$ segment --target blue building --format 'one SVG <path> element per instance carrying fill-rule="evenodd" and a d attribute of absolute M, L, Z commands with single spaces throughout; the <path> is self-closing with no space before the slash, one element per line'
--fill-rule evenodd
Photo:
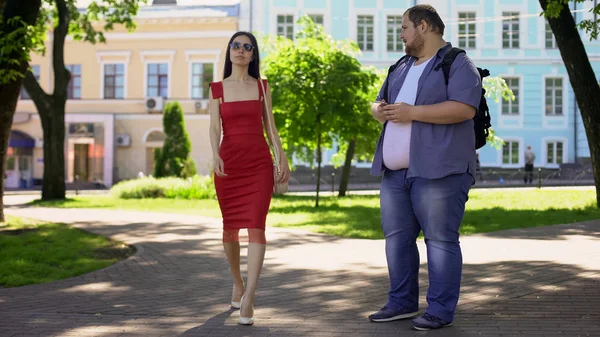
<path fill-rule="evenodd" d="M 336 39 L 355 39 L 362 50 L 361 62 L 385 69 L 403 55 L 403 46 L 400 37 L 402 15 L 406 9 L 418 3 L 429 3 L 437 9 L 446 25 L 444 38 L 455 46 L 465 49 L 477 66 L 489 69 L 492 75 L 504 78 L 514 93 L 515 101 L 489 101 L 493 127 L 499 137 L 507 142 L 500 150 L 488 145 L 480 150 L 481 167 L 510 168 L 520 168 L 524 166 L 524 151 L 529 145 L 536 154 L 536 167 L 557 168 L 562 163 L 588 162 L 590 154 L 584 129 L 567 73 L 551 31 L 545 19 L 539 15 L 542 10 L 537 0 L 432 0 L 428 2 L 413 0 L 246 0 L 242 5 L 241 29 L 292 37 L 296 28 L 294 23 L 300 16 L 308 14 Z M 592 65 L 597 73 L 600 66 L 600 42 L 591 41 L 585 32 L 581 32 Z M 594 2 L 586 3 L 572 9 L 577 22 L 593 17 L 589 11 Z M 326 162 L 334 151 L 329 151 L 323 158 Z M 357 163 L 358 168 L 370 163 Z"/>

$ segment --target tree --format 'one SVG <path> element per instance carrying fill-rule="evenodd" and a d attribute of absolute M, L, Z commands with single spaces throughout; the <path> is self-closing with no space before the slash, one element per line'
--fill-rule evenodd
<path fill-rule="evenodd" d="M 44 27 L 53 34 L 52 49 L 52 63 L 54 79 L 54 90 L 52 94 L 48 94 L 42 89 L 32 73 L 28 72 L 23 83 L 34 103 L 39 113 L 43 131 L 44 174 L 43 175 L 42 200 L 65 199 L 65 191 L 64 143 L 65 135 L 65 108 L 67 97 L 67 90 L 71 75 L 65 66 L 64 55 L 64 46 L 67 35 L 72 35 L 75 40 L 93 43 L 105 42 L 103 31 L 111 31 L 116 24 L 121 24 L 131 31 L 136 27 L 133 20 L 139 9 L 139 5 L 147 0 L 94 0 L 85 11 L 80 11 L 77 7 L 77 0 L 43 0 L 45 5 L 40 12 L 39 20 Z M 96 30 L 100 25 L 102 30 Z"/>
<path fill-rule="evenodd" d="M 155 152 L 155 176 L 158 178 L 163 176 L 172 176 L 186 178 L 193 176 L 197 173 L 195 164 L 189 156 L 191 149 L 191 142 L 185 127 L 185 123 L 183 110 L 178 101 L 167 103 L 163 116 L 163 126 L 166 137 L 162 150 Z"/>
<path fill-rule="evenodd" d="M 576 24 L 570 9 L 568 0 L 539 0 L 540 5 L 554 35 L 559 50 L 570 80 L 581 115 L 586 133 L 590 152 L 596 191 L 596 204 L 600 208 L 600 89 L 595 74 L 591 65 L 584 45 L 578 30 L 579 27 L 590 34 L 590 39 L 597 39 L 600 30 L 598 26 L 599 21 L 596 16 L 600 11 L 600 4 L 591 9 L 594 14 L 594 19 L 586 20 Z M 576 0 L 575 3 L 582 2 L 585 0 Z"/>
<path fill-rule="evenodd" d="M 382 70 L 377 70 L 372 67 L 364 67 L 362 71 L 370 77 L 368 87 L 356 92 L 358 97 L 352 102 L 354 104 L 350 108 L 352 115 L 351 119 L 341 123 L 342 126 L 338 141 L 341 146 L 337 154 L 333 156 L 332 160 L 335 167 L 340 166 L 340 162 L 343 158 L 343 165 L 338 192 L 339 197 L 345 196 L 348 188 L 353 160 L 371 159 L 376 148 L 375 144 L 381 131 L 381 125 L 373 119 L 370 110 L 371 105 L 378 93 L 385 79 L 387 72 Z"/>
<path fill-rule="evenodd" d="M 36 41 L 41 38 L 40 31 L 36 24 L 41 5 L 41 0 L 0 0 L 0 143 L 0 164 L 2 168 L 0 174 L 0 222 L 5 222 L 3 203 L 5 172 L 9 137 L 23 78 L 27 70 L 30 53 L 38 45 Z"/>
<path fill-rule="evenodd" d="M 377 76 L 373 71 L 365 71 L 356 57 L 359 51 L 355 42 L 350 40 L 336 41 L 330 36 L 325 34 L 322 26 L 315 24 L 307 15 L 297 20 L 301 29 L 297 32 L 294 41 L 280 36 L 267 36 L 263 43 L 268 54 L 264 61 L 265 73 L 273 88 L 273 109 L 276 123 L 280 132 L 284 148 L 288 154 L 311 163 L 317 162 L 317 181 L 316 186 L 317 194 L 315 205 L 318 208 L 321 176 L 322 153 L 324 148 L 330 148 L 336 140 L 351 141 L 361 127 L 357 118 L 368 104 L 365 100 L 365 94 L 376 80 Z"/>

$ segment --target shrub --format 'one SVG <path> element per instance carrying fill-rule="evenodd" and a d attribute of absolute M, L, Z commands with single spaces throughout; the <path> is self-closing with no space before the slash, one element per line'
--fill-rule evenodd
<path fill-rule="evenodd" d="M 186 179 L 170 177 L 166 178 L 159 178 L 147 177 L 125 181 L 119 183 L 113 186 L 111 191 L 115 197 L 123 199 L 163 198 L 182 199 L 212 199 L 216 196 L 212 177 L 196 175 Z"/>
<path fill-rule="evenodd" d="M 163 114 L 163 127 L 166 137 L 161 152 L 155 152 L 155 176 L 158 178 L 169 176 L 186 178 L 191 176 L 196 173 L 189 174 L 191 169 L 188 165 L 191 148 L 191 144 L 188 132 L 186 130 L 183 110 L 179 102 L 175 101 L 168 103 L 165 107 Z"/>

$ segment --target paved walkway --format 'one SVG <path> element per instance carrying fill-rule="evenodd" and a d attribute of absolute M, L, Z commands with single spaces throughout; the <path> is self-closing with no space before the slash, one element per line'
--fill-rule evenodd
<path fill-rule="evenodd" d="M 375 324 L 367 321 L 366 316 L 384 304 L 388 284 L 383 241 L 343 239 L 293 230 L 268 228 L 269 245 L 256 303 L 256 323 L 253 327 L 237 326 L 237 311 L 228 310 L 231 284 L 220 240 L 220 224 L 217 220 L 194 216 L 100 210 L 23 208 L 14 204 L 7 209 L 8 214 L 74 224 L 78 227 L 135 245 L 138 250 L 135 256 L 105 269 L 82 276 L 47 284 L 0 289 L 0 336 L 146 336 L 240 336 L 322 337 L 365 336 L 600 336 L 600 221 L 463 237 L 464 271 L 461 297 L 454 327 L 424 333 L 412 331 L 408 321 Z M 421 278 L 422 308 L 426 308 L 426 256 L 423 242 L 419 242 L 422 259 Z"/>

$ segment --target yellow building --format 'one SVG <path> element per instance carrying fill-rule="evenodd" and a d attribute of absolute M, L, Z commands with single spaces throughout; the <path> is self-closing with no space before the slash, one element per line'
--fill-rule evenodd
<path fill-rule="evenodd" d="M 105 34 L 108 43 L 94 45 L 68 39 L 65 48 L 65 63 L 73 76 L 69 89 L 69 97 L 66 108 L 66 131 L 65 148 L 66 182 L 73 182 L 76 175 L 80 181 L 103 184 L 108 187 L 121 180 L 135 178 L 141 172 L 147 175 L 153 173 L 153 148 L 161 146 L 164 138 L 162 130 L 162 107 L 169 101 L 177 100 L 183 106 L 187 128 L 192 144 L 191 156 L 195 161 L 200 174 L 208 174 L 212 157 L 208 135 L 209 117 L 207 113 L 208 82 L 222 78 L 222 66 L 229 38 L 238 30 L 239 4 L 234 1 L 220 1 L 218 5 L 187 5 L 182 0 L 177 4 L 158 4 L 171 2 L 155 0 L 153 5 L 143 7 L 136 19 L 137 29 L 133 34 L 120 29 Z M 6 188 L 30 188 L 41 183 L 43 175 L 43 135 L 37 110 L 24 90 L 13 122 L 7 165 Z M 32 55 L 31 65 L 43 89 L 51 94 L 53 82 L 51 51 L 49 47 L 46 57 Z"/>

